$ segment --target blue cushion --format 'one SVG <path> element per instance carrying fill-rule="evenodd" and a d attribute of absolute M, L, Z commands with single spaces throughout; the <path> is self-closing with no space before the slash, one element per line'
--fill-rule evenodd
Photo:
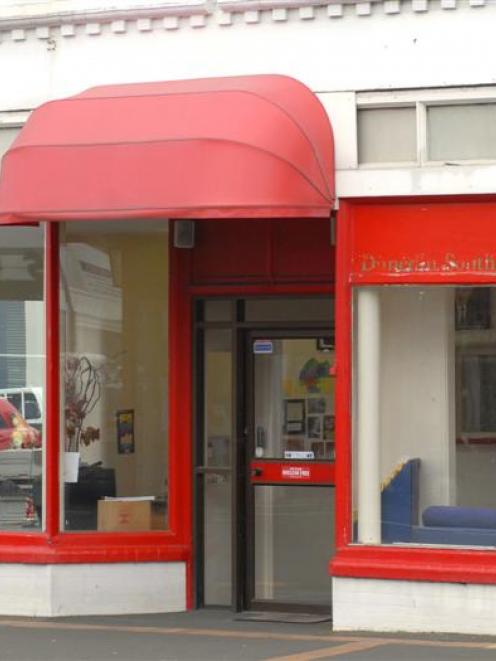
<path fill-rule="evenodd" d="M 411 542 L 421 544 L 452 545 L 487 546 L 496 547 L 496 530 L 479 528 L 475 529 L 469 528 L 445 527 L 422 527 L 414 526 L 412 529 Z"/>
<path fill-rule="evenodd" d="M 424 526 L 465 528 L 496 529 L 496 509 L 488 508 L 465 507 L 455 506 L 430 506 L 423 511 L 422 518 Z"/>

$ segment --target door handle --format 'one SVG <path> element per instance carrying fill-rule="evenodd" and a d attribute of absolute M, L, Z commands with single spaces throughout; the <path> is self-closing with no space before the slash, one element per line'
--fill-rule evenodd
<path fill-rule="evenodd" d="M 253 470 L 252 468 L 251 475 L 253 477 L 261 477 L 263 473 L 263 472 L 261 468 L 254 468 Z"/>

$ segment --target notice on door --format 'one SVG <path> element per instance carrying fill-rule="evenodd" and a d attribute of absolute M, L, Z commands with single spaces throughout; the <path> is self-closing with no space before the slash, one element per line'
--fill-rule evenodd
<path fill-rule="evenodd" d="M 255 340 L 253 344 L 253 354 L 273 354 L 273 342 L 270 340 L 265 340 L 259 339 L 261 340 Z"/>
<path fill-rule="evenodd" d="M 284 450 L 284 458 L 287 459 L 312 460 L 314 459 L 314 451 L 290 451 Z"/>
<path fill-rule="evenodd" d="M 306 467 L 298 466 L 283 466 L 281 469 L 281 478 L 288 480 L 305 480 L 310 479 L 311 475 L 310 468 Z"/>

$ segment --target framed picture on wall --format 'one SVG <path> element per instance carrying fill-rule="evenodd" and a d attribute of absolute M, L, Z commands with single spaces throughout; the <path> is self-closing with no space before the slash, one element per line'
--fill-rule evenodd
<path fill-rule="evenodd" d="M 323 397 L 310 397 L 307 401 L 307 410 L 308 414 L 313 415 L 324 414 L 326 410 L 326 399 Z"/>
<path fill-rule="evenodd" d="M 323 419 L 323 436 L 324 440 L 330 440 L 334 438 L 335 420 L 335 415 L 325 415 Z"/>
<path fill-rule="evenodd" d="M 316 459 L 324 459 L 325 457 L 325 443 L 321 441 L 311 442 L 311 449 L 314 453 L 315 460 Z"/>
<path fill-rule="evenodd" d="M 286 399 L 284 402 L 284 430 L 286 434 L 300 434 L 305 432 L 305 399 Z"/>
<path fill-rule="evenodd" d="M 335 342 L 334 337 L 330 336 L 322 337 L 317 338 L 316 342 L 316 346 L 317 350 L 321 352 L 328 353 L 334 351 L 335 346 Z"/>
<path fill-rule="evenodd" d="M 116 417 L 117 427 L 117 448 L 119 454 L 134 454 L 135 450 L 134 425 L 134 410 L 129 409 L 127 410 L 123 410 L 117 411 Z"/>
<path fill-rule="evenodd" d="M 321 416 L 316 415 L 312 415 L 307 417 L 307 436 L 311 439 L 321 439 L 322 430 L 322 426 L 321 422 L 322 420 Z"/>

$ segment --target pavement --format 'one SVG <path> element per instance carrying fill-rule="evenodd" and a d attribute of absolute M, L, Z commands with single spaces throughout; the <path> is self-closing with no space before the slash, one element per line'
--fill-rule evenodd
<path fill-rule="evenodd" d="M 205 609 L 186 613 L 131 616 L 59 618 L 54 619 L 0 618 L 0 661 L 266 661 L 305 661 L 334 659 L 346 661 L 496 661 L 496 638 L 472 636 L 351 633 L 332 633 L 329 622 L 306 624 L 291 624 L 236 621 L 230 611 Z"/>

